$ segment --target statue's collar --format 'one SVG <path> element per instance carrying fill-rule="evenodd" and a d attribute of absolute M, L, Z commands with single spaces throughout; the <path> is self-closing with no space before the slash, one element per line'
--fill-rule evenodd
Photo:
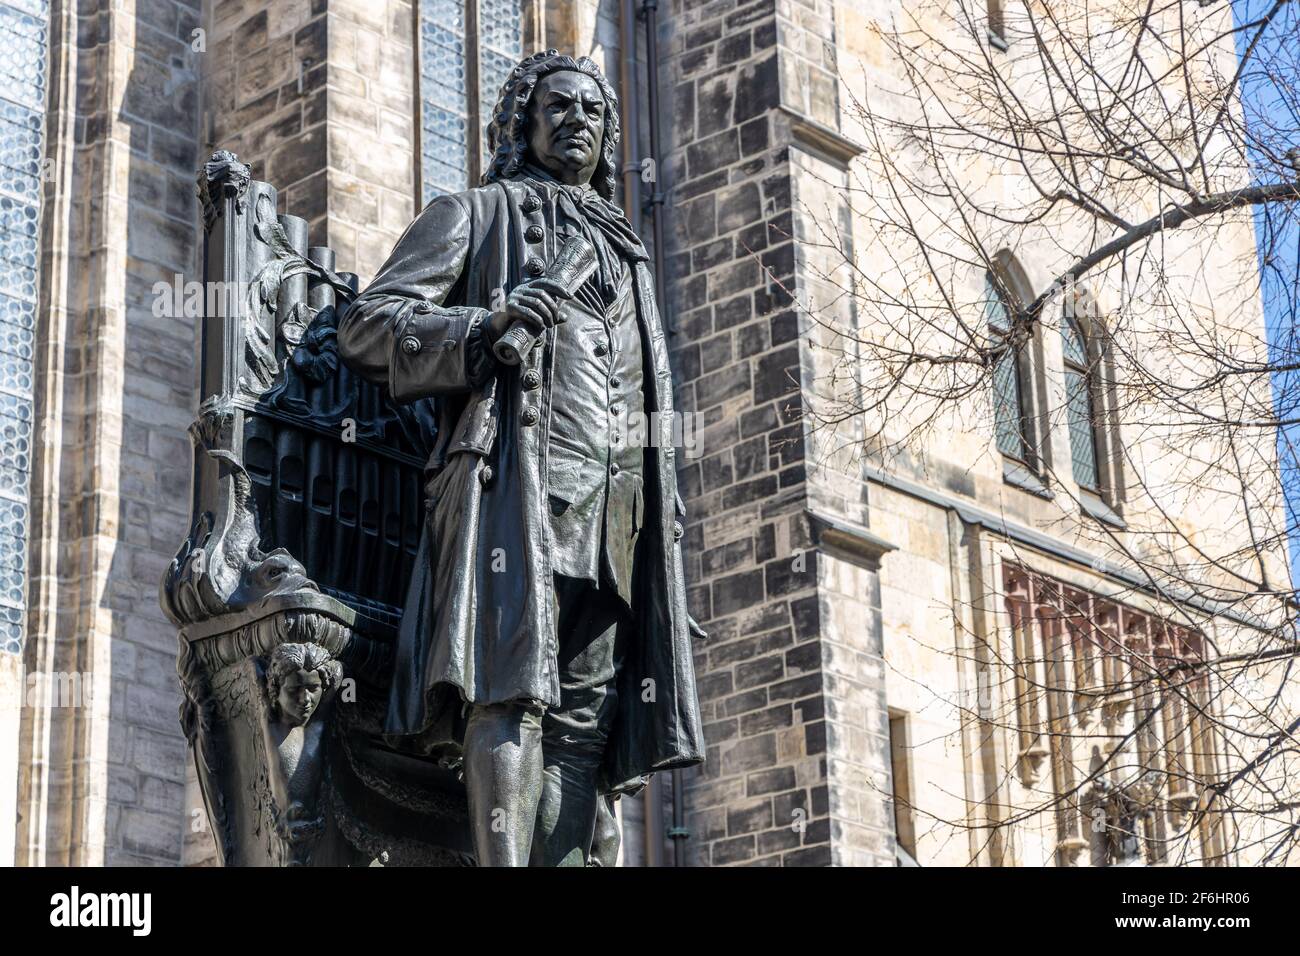
<path fill-rule="evenodd" d="M 620 252 L 632 262 L 648 260 L 648 254 L 627 219 L 622 209 L 615 204 L 605 199 L 590 185 L 577 186 L 560 183 L 554 176 L 532 164 L 523 164 L 520 169 L 520 177 L 529 180 L 546 191 L 548 200 L 555 199 L 564 205 L 562 197 L 568 200 L 572 207 L 569 215 L 580 215 L 597 230 Z"/>
<path fill-rule="evenodd" d="M 590 184 L 574 185 L 562 183 L 548 171 L 531 163 L 524 163 L 520 168 L 520 175 L 525 178 L 536 180 L 550 189 L 568 194 L 570 198 L 577 202 L 581 203 L 594 198 L 599 198 L 599 194 Z"/>

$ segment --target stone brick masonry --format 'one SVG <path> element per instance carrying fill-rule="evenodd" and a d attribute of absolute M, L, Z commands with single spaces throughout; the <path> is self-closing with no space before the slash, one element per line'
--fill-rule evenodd
<path fill-rule="evenodd" d="M 156 585 L 188 522 L 189 447 L 184 434 L 193 412 L 193 319 L 154 314 L 154 283 L 195 276 L 198 242 L 193 180 L 195 166 L 215 147 L 231 148 L 280 190 L 282 210 L 309 220 L 313 242 L 335 248 L 341 268 L 372 275 L 415 212 L 413 11 L 409 0 L 140 0 L 90 5 L 54 0 L 47 144 L 55 172 L 46 193 L 37 436 L 33 484 L 32 595 L 26 670 L 88 672 L 112 688 L 86 709 L 23 709 L 18 862 L 160 864 L 211 860 L 210 839 L 190 825 L 201 815 L 176 717 L 175 635 L 156 605 Z M 689 516 L 685 541 L 692 611 L 710 633 L 697 654 L 709 763 L 687 779 L 692 864 L 823 865 L 846 862 L 892 863 L 878 590 L 872 563 L 850 562 L 818 543 L 810 510 L 865 525 L 866 502 L 861 483 L 831 474 L 816 458 L 804 414 L 819 362 L 794 297 L 817 292 L 816 272 L 799 240 L 809 231 L 805 206 L 832 202 L 846 152 L 837 143 L 834 25 L 829 0 L 678 0 L 661 9 L 669 305 L 679 408 L 701 414 L 700 458 L 683 460 L 680 478 Z M 594 3 L 574 6 L 572 49 L 589 53 L 614 24 Z M 553 45 L 567 21 L 551 18 L 546 36 Z"/>
<path fill-rule="evenodd" d="M 774 0 L 752 2 L 674 2 L 664 32 L 668 58 L 663 67 L 672 142 L 667 164 L 671 217 L 669 303 L 677 325 L 673 351 L 680 409 L 702 415 L 701 459 L 684 463 L 679 476 L 688 511 L 686 542 L 690 605 L 709 633 L 697 659 L 708 752 L 707 766 L 691 778 L 687 800 L 693 864 L 801 865 L 892 861 L 893 847 L 883 793 L 888 793 L 888 762 L 879 643 L 879 609 L 873 571 L 845 567 L 815 546 L 807 512 L 823 497 L 821 468 L 809 464 L 805 385 L 816 369 L 795 302 L 816 285 L 797 243 L 807 228 L 798 190 L 807 160 L 791 131 L 791 116 L 811 117 L 833 136 L 837 115 L 830 5 Z M 832 498 L 835 512 L 865 518 L 865 496 L 858 484 L 852 500 Z"/>
<path fill-rule="evenodd" d="M 83 682 L 81 699 L 36 701 L 22 711 L 17 862 L 78 865 L 176 863 L 181 855 L 185 760 L 176 714 L 181 695 L 175 679 L 175 634 L 156 604 L 157 581 L 188 519 L 189 449 L 185 434 L 193 391 L 193 320 L 153 313 L 154 285 L 191 272 L 195 251 L 193 178 L 197 155 L 197 59 L 190 42 L 199 22 L 198 3 L 155 0 L 146 4 L 52 3 L 47 148 L 51 174 L 46 188 L 42 241 L 42 322 L 38 334 L 38 406 L 34 459 L 29 626 L 25 662 L 28 681 L 48 675 L 74 675 Z"/>

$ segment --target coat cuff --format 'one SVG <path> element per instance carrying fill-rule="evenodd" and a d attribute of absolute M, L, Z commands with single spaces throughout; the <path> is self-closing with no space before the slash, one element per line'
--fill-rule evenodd
<path fill-rule="evenodd" d="M 494 360 L 483 333 L 483 323 L 489 314 L 487 310 L 467 307 L 443 308 L 419 301 L 405 309 L 406 315 L 397 323 L 389 369 L 389 391 L 394 401 L 407 402 L 441 393 L 469 390 L 483 384 L 492 373 Z"/>

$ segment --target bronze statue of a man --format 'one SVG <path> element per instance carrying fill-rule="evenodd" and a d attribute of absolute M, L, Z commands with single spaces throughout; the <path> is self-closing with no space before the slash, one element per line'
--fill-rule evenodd
<path fill-rule="evenodd" d="M 402 623 L 386 729 L 394 735 L 416 735 L 426 748 L 460 745 L 479 865 L 581 865 L 588 860 L 600 796 L 637 788 L 651 772 L 693 765 L 703 756 L 680 547 L 682 508 L 674 467 L 672 383 L 646 250 L 613 200 L 620 129 L 615 93 L 593 61 L 547 52 L 528 57 L 510 73 L 489 128 L 491 162 L 479 188 L 434 199 L 405 232 L 377 277 L 340 320 L 338 344 L 347 363 L 402 401 L 433 397 L 438 410 L 439 438 L 428 465 L 426 524 Z M 592 246 L 597 268 L 581 286 L 562 295 L 544 277 L 563 242 L 577 235 Z M 496 358 L 493 347 L 511 326 L 522 326 L 536 342 L 515 366 Z M 627 424 L 650 421 L 648 433 Z"/>

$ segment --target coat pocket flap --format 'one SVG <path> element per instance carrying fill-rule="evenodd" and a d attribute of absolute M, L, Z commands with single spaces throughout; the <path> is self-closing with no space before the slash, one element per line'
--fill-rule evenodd
<path fill-rule="evenodd" d="M 558 516 L 563 514 L 581 498 L 583 489 L 582 485 L 583 461 L 566 459 L 551 463 L 548 480 L 548 497 L 552 514 Z"/>
<path fill-rule="evenodd" d="M 567 505 L 575 504 L 583 495 L 583 461 L 579 459 L 564 459 L 551 462 L 549 471 L 548 492 L 553 501 L 557 500 Z"/>

